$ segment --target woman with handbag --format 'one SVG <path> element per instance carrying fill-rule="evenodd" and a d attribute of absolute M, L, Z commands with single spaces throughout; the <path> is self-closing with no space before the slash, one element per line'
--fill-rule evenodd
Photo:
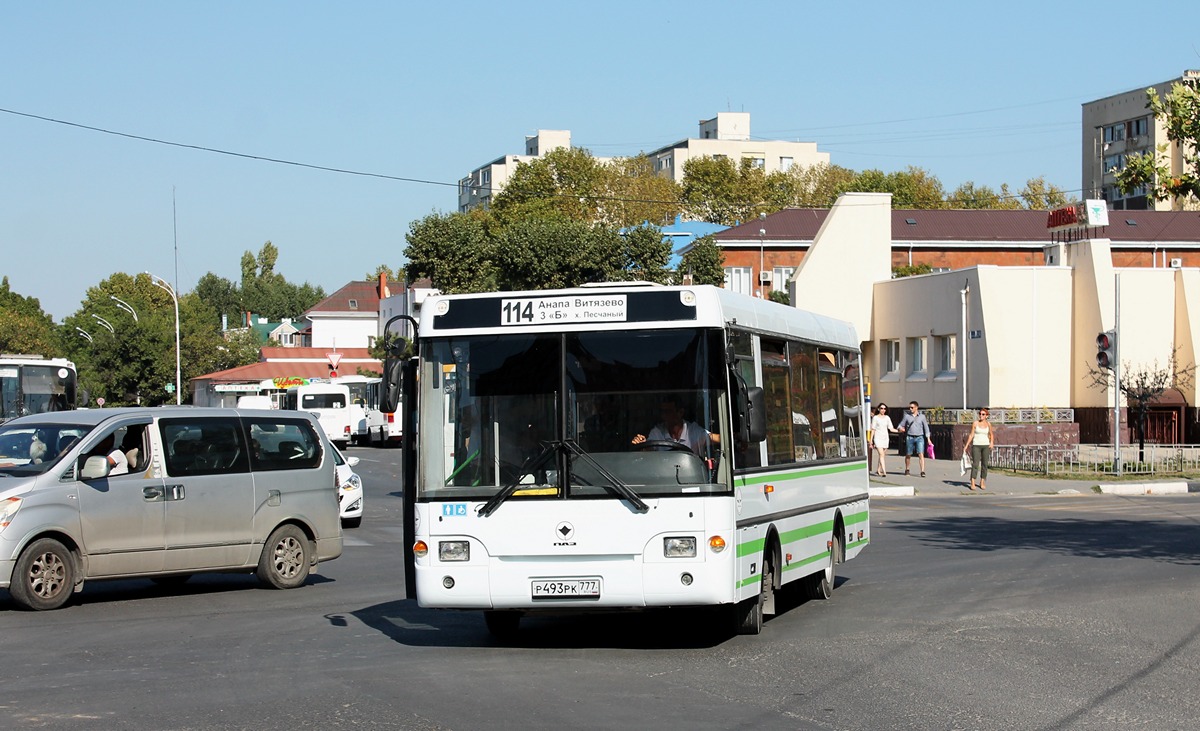
<path fill-rule="evenodd" d="M 986 490 L 986 480 L 991 451 L 994 445 L 994 431 L 988 419 L 989 413 L 987 407 L 979 410 L 979 417 L 973 423 L 963 447 L 963 455 L 969 454 L 971 465 L 971 476 L 969 489 L 973 491 L 978 480 L 980 490 Z"/>

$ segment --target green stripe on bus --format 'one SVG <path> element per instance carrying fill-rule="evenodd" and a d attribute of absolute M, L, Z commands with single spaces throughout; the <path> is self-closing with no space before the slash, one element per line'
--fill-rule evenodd
<path fill-rule="evenodd" d="M 737 557 L 741 558 L 747 555 L 761 553 L 765 547 L 765 539 L 758 539 L 742 543 L 737 545 Z"/>
<path fill-rule="evenodd" d="M 817 466 L 789 471 L 755 475 L 737 478 L 734 482 L 739 486 L 747 486 L 781 480 L 809 478 L 818 476 L 858 471 L 866 471 L 866 463 L 849 463 L 823 467 Z"/>
<path fill-rule="evenodd" d="M 792 530 L 780 533 L 780 544 L 784 545 L 817 535 L 832 534 L 833 528 L 833 521 L 829 520 Z"/>

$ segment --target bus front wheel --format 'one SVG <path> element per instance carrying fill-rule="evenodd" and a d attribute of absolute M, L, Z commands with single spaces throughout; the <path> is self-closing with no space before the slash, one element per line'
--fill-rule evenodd
<path fill-rule="evenodd" d="M 764 555 L 762 565 L 759 590 L 758 594 L 754 597 L 734 605 L 735 626 L 738 634 L 749 635 L 756 635 L 761 633 L 764 623 L 764 617 L 767 607 L 773 604 L 774 580 L 774 567 L 770 549 Z"/>
<path fill-rule="evenodd" d="M 835 567 L 842 559 L 842 551 L 840 535 L 836 533 L 832 537 L 828 564 L 823 570 L 804 578 L 804 591 L 806 598 L 811 599 L 825 600 L 830 598 L 834 587 L 835 579 Z"/>

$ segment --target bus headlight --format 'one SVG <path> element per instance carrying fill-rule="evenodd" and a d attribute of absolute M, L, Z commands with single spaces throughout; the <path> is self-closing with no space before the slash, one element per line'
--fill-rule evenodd
<path fill-rule="evenodd" d="M 22 499 L 18 497 L 11 497 L 6 500 L 0 502 L 0 532 L 9 525 L 22 503 Z"/>
<path fill-rule="evenodd" d="M 470 554 L 469 541 L 461 540 L 454 541 L 443 541 L 439 542 L 439 560 L 445 562 L 462 562 L 470 560 Z"/>
<path fill-rule="evenodd" d="M 696 537 L 666 537 L 664 540 L 664 556 L 668 558 L 693 558 L 697 556 L 696 547 Z"/>

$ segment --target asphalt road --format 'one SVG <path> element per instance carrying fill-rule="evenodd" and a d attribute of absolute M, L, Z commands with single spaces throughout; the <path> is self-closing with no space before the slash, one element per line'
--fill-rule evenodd
<path fill-rule="evenodd" d="M 1200 727 L 1200 563 L 1200 496 L 1117 497 L 1097 494 L 898 498 L 873 500 L 874 541 L 860 558 L 842 566 L 833 599 L 801 604 L 768 621 L 760 637 L 720 637 L 707 614 L 635 614 L 526 620 L 516 646 L 500 646 L 488 635 L 479 614 L 421 610 L 403 597 L 397 451 L 354 448 L 369 497 L 362 528 L 347 531 L 345 555 L 321 567 L 305 587 L 290 591 L 262 590 L 252 576 L 200 576 L 181 588 L 163 589 L 143 580 L 92 584 L 64 609 L 45 613 L 20 612 L 0 591 L 0 637 L 4 638 L 0 729 L 104 729 L 213 731 L 231 729 L 971 729 L 1194 729 Z"/>

